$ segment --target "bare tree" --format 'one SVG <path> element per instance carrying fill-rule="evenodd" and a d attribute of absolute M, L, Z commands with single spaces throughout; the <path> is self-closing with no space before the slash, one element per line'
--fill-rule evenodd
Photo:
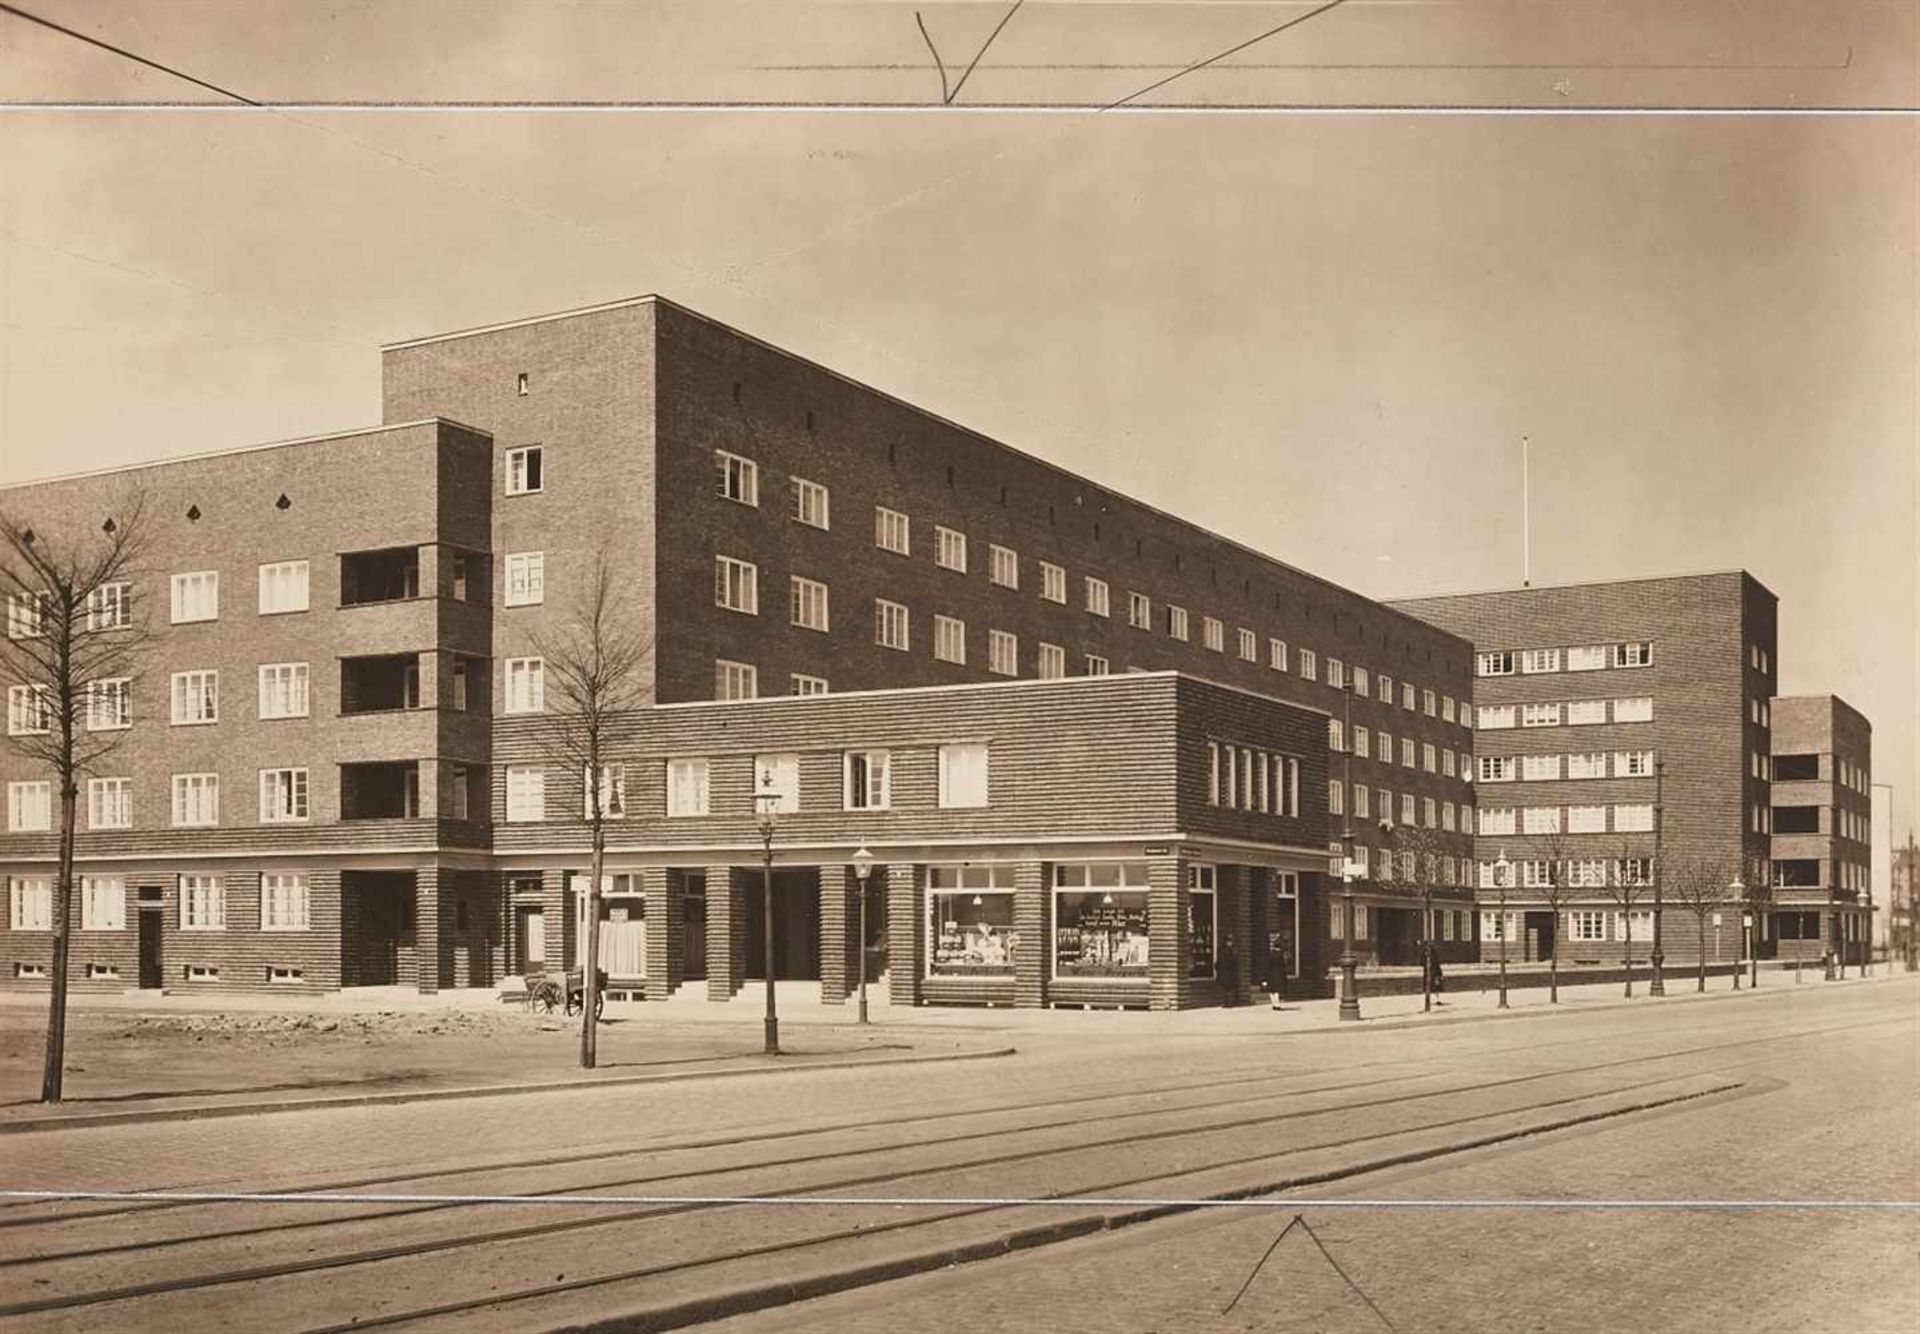
<path fill-rule="evenodd" d="M 1608 894 L 1620 906 L 1622 916 L 1625 975 L 1624 995 L 1632 998 L 1634 981 L 1633 958 L 1633 925 L 1636 906 L 1652 896 L 1654 887 L 1651 858 L 1638 855 L 1628 846 L 1623 845 L 1607 879 Z M 1643 874 L 1641 866 L 1644 860 L 1650 869 Z"/>
<path fill-rule="evenodd" d="M 1389 856 L 1398 854 L 1397 879 L 1419 898 L 1423 1009 L 1430 1010 L 1432 1005 L 1433 897 L 1439 882 L 1439 865 L 1448 843 L 1440 830 L 1416 825 L 1397 826 L 1388 815 L 1379 823 L 1390 844 Z"/>
<path fill-rule="evenodd" d="M 1724 861 L 1712 857 L 1696 856 L 1683 858 L 1668 858 L 1655 871 L 1662 879 L 1665 899 L 1695 917 L 1698 946 L 1697 991 L 1706 990 L 1707 961 L 1705 948 L 1708 917 L 1732 904 L 1729 887 L 1730 870 Z"/>
<path fill-rule="evenodd" d="M 1534 859 L 1545 863 L 1544 873 L 1537 877 L 1539 884 L 1529 887 L 1537 890 L 1547 904 L 1555 926 L 1554 946 L 1549 955 L 1549 1003 L 1558 1002 L 1558 980 L 1557 963 L 1561 945 L 1558 935 L 1559 924 L 1565 920 L 1565 909 L 1575 897 L 1570 853 L 1575 849 L 1564 830 L 1556 830 L 1530 837 L 1529 850 L 1536 854 Z"/>
<path fill-rule="evenodd" d="M 120 497 L 97 529 L 47 522 L 36 528 L 20 515 L 0 514 L 0 585 L 8 599 L 7 636 L 0 643 L 0 666 L 9 689 L 9 743 L 16 751 L 52 770 L 59 809 L 58 853 L 51 908 L 52 950 L 51 988 L 41 1102 L 52 1103 L 62 1099 L 69 962 L 73 918 L 74 840 L 80 779 L 126 738 L 134 683 L 147 641 L 144 605 L 132 597 L 133 581 L 148 538 L 144 496 L 131 490 Z"/>
<path fill-rule="evenodd" d="M 542 747 L 551 761 L 583 777 L 583 815 L 589 829 L 591 852 L 585 901 L 586 933 L 583 948 L 583 1020 L 580 1057 L 583 1068 L 594 1068 L 597 1058 L 597 1015 L 599 992 L 599 909 L 605 862 L 606 821 L 625 804 L 624 781 L 619 769 L 609 761 L 611 734 L 623 717 L 650 703 L 653 641 L 622 598 L 607 550 L 603 547 L 596 555 L 568 617 L 549 633 L 533 636 L 534 648 L 544 662 L 547 724 Z"/>
<path fill-rule="evenodd" d="M 1758 947 L 1767 913 L 1773 904 L 1772 865 L 1770 856 L 1763 853 L 1746 855 L 1743 859 L 1744 867 L 1742 902 L 1744 911 L 1751 914 L 1753 923 L 1749 953 L 1751 960 L 1751 986 L 1758 987 Z"/>

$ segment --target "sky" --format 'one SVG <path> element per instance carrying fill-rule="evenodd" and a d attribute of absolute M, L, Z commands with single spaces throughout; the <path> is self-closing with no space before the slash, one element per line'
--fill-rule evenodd
<path fill-rule="evenodd" d="M 0 11 L 0 482 L 362 426 L 379 420 L 379 343 L 654 291 L 1368 595 L 1390 597 L 1515 585 L 1522 575 L 1520 440 L 1531 439 L 1534 582 L 1569 582 L 1744 567 L 1779 595 L 1782 691 L 1841 694 L 1874 721 L 1877 780 L 1895 784 L 1895 826 L 1919 823 L 1920 283 L 1920 6 L 1902 3 L 1352 0 L 1309 18 L 1310 3 L 943 3 L 892 3 L 729 4 L 32 0 L 18 8 L 201 81 L 197 84 Z M 927 40 L 953 82 L 1006 18 L 950 106 Z M 1188 70 L 1293 18 L 1298 26 Z"/>

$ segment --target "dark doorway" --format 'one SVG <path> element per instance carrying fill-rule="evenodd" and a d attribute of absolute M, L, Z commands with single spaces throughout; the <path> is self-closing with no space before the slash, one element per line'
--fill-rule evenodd
<path fill-rule="evenodd" d="M 417 962 L 415 955 L 414 874 L 409 871 L 349 871 L 342 873 L 342 986 L 396 985 L 417 980 Z"/>
<path fill-rule="evenodd" d="M 1381 907 L 1376 911 L 1379 961 L 1387 965 L 1409 965 L 1419 962 L 1419 912 L 1411 909 Z"/>
<path fill-rule="evenodd" d="M 157 908 L 144 908 L 138 912 L 138 986 L 143 989 L 158 989 L 163 986 L 162 939 L 162 911 Z"/>
<path fill-rule="evenodd" d="M 690 872 L 684 874 L 682 885 L 682 978 L 686 981 L 705 981 L 707 974 L 707 942 L 705 880 L 704 873 Z"/>
<path fill-rule="evenodd" d="M 520 976 L 545 970 L 546 950 L 545 919 L 544 905 L 537 902 L 523 902 L 514 904 L 514 955 L 511 968 Z"/>
<path fill-rule="evenodd" d="M 1524 956 L 1527 961 L 1542 961 L 1554 958 L 1555 940 L 1555 914 L 1550 911 L 1529 911 L 1524 914 L 1523 933 L 1525 947 Z"/>
<path fill-rule="evenodd" d="M 775 980 L 818 980 L 820 973 L 819 927 L 819 903 L 816 871 L 810 870 L 776 870 L 773 877 L 775 926 Z M 745 977 L 752 979 L 765 979 L 764 883 L 761 873 L 754 870 L 746 875 L 745 911 Z"/>

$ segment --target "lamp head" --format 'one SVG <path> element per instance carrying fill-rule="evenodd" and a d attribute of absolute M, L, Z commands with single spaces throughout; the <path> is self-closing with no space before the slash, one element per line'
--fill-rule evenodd
<path fill-rule="evenodd" d="M 874 864 L 874 857 L 863 843 L 854 853 L 851 860 L 857 879 L 864 885 L 867 881 L 872 871 Z"/>
<path fill-rule="evenodd" d="M 768 767 L 762 770 L 760 783 L 754 797 L 756 825 L 763 836 L 770 836 L 775 827 L 780 794 L 774 787 L 772 770 Z"/>

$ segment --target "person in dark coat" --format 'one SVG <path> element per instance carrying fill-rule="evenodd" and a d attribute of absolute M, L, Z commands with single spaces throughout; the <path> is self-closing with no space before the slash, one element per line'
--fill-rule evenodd
<path fill-rule="evenodd" d="M 1221 994 L 1223 1006 L 1237 1005 L 1239 999 L 1238 992 L 1237 960 L 1234 950 L 1233 934 L 1229 933 L 1224 936 L 1216 961 L 1216 978 Z"/>
<path fill-rule="evenodd" d="M 1272 1009 L 1281 1010 L 1287 982 L 1290 960 L 1288 956 L 1286 938 L 1279 932 L 1270 933 L 1270 943 L 1267 968 L 1267 979 Z"/>
<path fill-rule="evenodd" d="M 1427 963 L 1428 984 L 1431 992 L 1436 998 L 1443 990 L 1444 979 L 1440 960 L 1437 953 L 1429 945 Z"/>

